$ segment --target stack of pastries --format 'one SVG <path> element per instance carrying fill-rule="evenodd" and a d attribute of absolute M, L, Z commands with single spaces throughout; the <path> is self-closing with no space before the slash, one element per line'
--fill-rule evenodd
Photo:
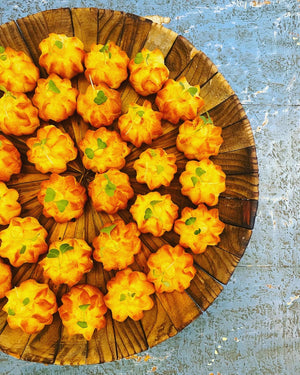
<path fill-rule="evenodd" d="M 226 190 L 226 176 L 221 167 L 213 163 L 209 158 L 218 154 L 222 141 L 221 128 L 214 125 L 209 114 L 203 115 L 205 105 L 199 85 L 193 85 L 183 76 L 176 80 L 170 78 L 163 54 L 158 48 L 151 50 L 144 48 L 131 57 L 112 40 L 85 47 L 79 38 L 51 32 L 40 44 L 39 64 L 44 76 L 24 52 L 0 46 L 0 90 L 4 93 L 0 99 L 0 131 L 6 135 L 0 134 L 0 268 L 0 298 L 7 298 L 4 308 L 9 326 L 33 335 L 51 323 L 57 310 L 69 335 L 81 334 L 88 341 L 96 331 L 106 326 L 105 314 L 110 308 L 113 319 L 122 322 L 127 319 L 140 320 L 154 305 L 153 293 L 182 292 L 189 287 L 196 273 L 193 254 L 203 253 L 207 247 L 218 244 L 225 224 L 220 221 L 217 205 L 220 194 Z M 35 217 L 27 215 L 15 180 L 26 179 L 26 171 L 34 171 L 41 186 L 37 194 L 31 198 L 38 203 Z M 42 270 L 41 280 L 27 279 L 14 284 L 12 277 L 14 270 L 27 263 L 37 263 Z M 89 274 L 99 268 L 114 273 L 104 288 L 88 284 Z M 176 144 L 171 150 L 161 147 L 166 143 L 159 141 L 169 126 L 176 132 Z M 141 96 L 126 106 L 122 98 L 122 86 L 126 79 L 132 92 Z M 177 245 L 173 246 L 158 240 L 173 229 L 179 236 Z M 143 261 L 143 237 L 153 239 L 153 253 Z M 68 291 L 58 301 L 53 290 L 64 283 Z M 178 195 L 191 202 L 189 207 L 179 207 L 175 202 Z M 75 79 L 79 74 L 85 82 L 85 90 L 78 90 Z M 87 218 L 95 221 L 98 230 L 92 233 L 87 226 Z M 136 271 L 132 266 L 139 257 L 143 270 Z M 180 160 L 185 160 L 185 170 L 179 170 L 178 155 Z M 47 231 L 54 225 L 58 229 L 56 235 Z M 176 191 L 175 182 L 182 185 L 180 192 Z M 74 227 L 81 234 L 78 239 L 74 234 Z"/>

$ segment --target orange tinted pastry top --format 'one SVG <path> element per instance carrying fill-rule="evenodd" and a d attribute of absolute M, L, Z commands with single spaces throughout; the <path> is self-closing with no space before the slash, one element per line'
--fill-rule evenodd
<path fill-rule="evenodd" d="M 74 285 L 80 281 L 84 273 L 88 272 L 93 268 L 93 263 L 91 259 L 92 249 L 83 239 L 67 238 L 63 240 L 54 242 L 49 245 L 49 250 L 47 256 L 39 263 L 43 268 L 44 272 L 44 276 L 49 277 L 55 285 L 66 284 L 70 287 Z"/>
<path fill-rule="evenodd" d="M 11 218 L 18 216 L 21 212 L 21 206 L 19 202 L 18 203 L 19 195 L 19 194 L 17 190 L 13 189 L 9 189 L 4 183 L 0 181 L 0 225 L 6 225 L 10 223 Z"/>
<path fill-rule="evenodd" d="M 98 330 L 106 326 L 106 320 L 104 316 L 107 310 L 106 304 L 104 304 L 102 292 L 94 286 L 86 284 L 83 284 L 72 287 L 70 291 L 62 296 L 62 305 L 58 310 L 64 326 L 66 327 L 69 335 L 82 334 L 87 341 L 91 339 L 95 329 Z"/>
<path fill-rule="evenodd" d="M 179 151 L 183 152 L 188 159 L 197 159 L 199 160 L 207 158 L 213 155 L 217 155 L 219 151 L 220 147 L 223 142 L 223 139 L 221 135 L 222 131 L 221 127 L 214 126 L 212 119 L 209 117 L 202 116 L 198 116 L 192 121 L 185 121 L 179 128 L 179 133 L 176 140 L 176 145 Z"/>
<path fill-rule="evenodd" d="M 135 203 L 131 206 L 130 211 L 135 221 L 137 222 L 138 228 L 142 233 L 151 233 L 155 236 L 162 236 L 166 231 L 170 231 L 172 229 L 174 220 L 178 217 L 178 206 L 172 202 L 170 194 L 162 195 L 158 192 L 151 192 L 145 195 L 137 195 Z"/>
<path fill-rule="evenodd" d="M 86 190 L 81 184 L 76 181 L 75 177 L 71 175 L 65 176 L 61 176 L 55 173 L 50 176 L 49 180 L 46 180 L 41 183 L 41 189 L 37 196 L 39 201 L 43 206 L 43 214 L 47 217 L 53 217 L 57 223 L 63 223 L 71 220 L 71 219 L 80 217 L 84 211 L 84 206 L 87 199 Z"/>
<path fill-rule="evenodd" d="M 153 140 L 157 138 L 162 135 L 163 131 L 161 125 L 161 119 L 162 115 L 158 112 L 153 110 L 150 102 L 146 100 L 145 101 L 142 106 L 135 103 L 131 103 L 128 107 L 128 112 L 120 117 L 118 121 L 118 127 L 119 127 L 122 139 L 129 141 L 137 147 L 141 147 L 142 143 L 151 144 Z"/>
<path fill-rule="evenodd" d="M 115 214 L 118 210 L 127 208 L 128 200 L 134 196 L 134 192 L 130 184 L 128 175 L 116 169 L 109 169 L 108 171 L 102 174 L 96 174 L 94 180 L 89 184 L 88 191 L 90 197 L 91 197 L 94 208 L 98 211 L 104 211 L 110 214 Z"/>
<path fill-rule="evenodd" d="M 165 292 L 171 292 L 175 290 L 182 292 L 191 285 L 190 283 L 196 273 L 196 269 L 193 265 L 193 258 L 191 254 L 186 253 L 180 245 L 173 247 L 167 244 L 158 249 L 156 253 L 152 253 L 147 260 L 147 264 L 150 270 L 147 276 L 148 280 L 154 283 L 156 291 L 160 293 Z"/>
<path fill-rule="evenodd" d="M 182 211 L 181 218 L 175 221 L 174 227 L 174 231 L 180 235 L 179 244 L 186 248 L 190 248 L 196 254 L 204 252 L 209 244 L 211 246 L 216 245 L 221 241 L 219 236 L 224 229 L 225 224 L 219 220 L 219 212 L 216 208 L 208 210 L 204 204 L 200 204 L 195 210 L 189 207 L 185 207 Z"/>
<path fill-rule="evenodd" d="M 162 185 L 169 186 L 174 177 L 174 175 L 177 171 L 176 160 L 175 154 L 169 154 L 161 148 L 154 149 L 150 148 L 140 154 L 139 158 L 135 161 L 133 167 L 136 171 L 136 178 L 137 182 L 142 183 L 146 183 L 150 190 L 156 189 Z"/>
<path fill-rule="evenodd" d="M 154 303 L 150 295 L 154 293 L 155 290 L 153 284 L 146 280 L 146 276 L 143 272 L 133 271 L 129 268 L 124 269 L 126 270 L 119 271 L 115 274 L 117 275 L 107 282 L 107 288 L 108 292 L 104 297 L 105 304 L 112 312 L 113 319 L 123 322 L 128 316 L 134 320 L 140 320 L 143 316 L 143 311 L 149 310 L 153 307 Z"/>
<path fill-rule="evenodd" d="M 47 79 L 40 79 L 38 80 L 34 95 L 32 99 L 33 103 L 39 110 L 39 117 L 45 121 L 54 120 L 52 121 L 60 122 L 66 119 L 75 112 L 77 105 L 76 101 L 78 93 L 77 89 L 72 87 L 72 82 L 68 79 L 63 79 L 55 74 L 50 74 Z"/>
<path fill-rule="evenodd" d="M 28 279 L 16 287 L 6 293 L 8 301 L 4 306 L 3 309 L 8 314 L 7 319 L 9 326 L 13 329 L 20 328 L 25 332 L 29 334 L 33 334 L 42 330 L 44 326 L 52 323 L 53 319 L 53 315 L 57 310 L 56 296 L 50 289 L 48 285 L 39 283 L 32 279 Z"/>
<path fill-rule="evenodd" d="M 117 89 L 120 85 L 128 76 L 127 67 L 129 59 L 125 51 L 124 51 L 112 41 L 108 41 L 105 45 L 101 44 L 93 44 L 91 47 L 91 51 L 85 55 L 84 63 L 86 67 L 85 74 L 87 80 L 92 80 L 93 83 L 97 85 L 102 82 L 106 83 L 111 88 Z"/>
<path fill-rule="evenodd" d="M 9 181 L 12 175 L 20 172 L 22 164 L 19 151 L 17 149 L 9 140 L 0 134 L 0 180 L 5 182 Z"/>
<path fill-rule="evenodd" d="M 33 90 L 39 77 L 39 70 L 34 64 L 31 58 L 22 51 L 17 51 L 9 47 L 4 48 L 3 46 L 0 46 L 0 85 L 3 85 L 7 90 L 15 92 L 28 92 Z"/>
<path fill-rule="evenodd" d="M 121 113 L 121 97 L 119 92 L 115 90 L 110 88 L 104 83 L 100 83 L 97 85 L 89 85 L 85 93 L 79 94 L 77 102 L 77 111 L 82 117 L 84 121 L 90 123 L 94 127 L 98 128 L 102 126 L 107 126 L 111 125 L 114 120 L 118 118 Z"/>
<path fill-rule="evenodd" d="M 103 127 L 102 127 L 95 131 L 89 130 L 85 134 L 84 138 L 79 143 L 79 147 L 84 154 L 82 160 L 85 168 L 90 169 L 95 172 L 103 173 L 110 168 L 122 169 L 125 165 L 125 157 L 130 153 L 130 149 L 127 145 L 127 143 L 122 140 L 119 134 L 115 131 L 110 131 Z"/>
<path fill-rule="evenodd" d="M 191 86 L 187 81 L 185 77 L 181 77 L 177 82 L 172 79 L 168 79 L 162 89 L 157 94 L 155 102 L 163 116 L 163 118 L 174 124 L 178 123 L 180 119 L 185 120 L 191 120 L 195 118 L 204 105 L 204 101 L 200 96 L 200 89 L 199 85 Z"/>
<path fill-rule="evenodd" d="M 26 143 L 29 148 L 27 155 L 29 161 L 35 165 L 36 169 L 43 173 L 53 172 L 54 173 L 61 173 L 66 171 L 68 162 L 77 158 L 77 150 L 72 139 L 67 133 L 63 133 L 60 129 L 53 125 L 48 125 L 37 130 L 37 136 L 27 139 Z"/>
<path fill-rule="evenodd" d="M 48 37 L 42 40 L 39 45 L 39 49 L 42 51 L 39 59 L 39 64 L 46 69 L 48 74 L 54 73 L 64 78 L 70 79 L 79 73 L 83 72 L 83 61 L 85 53 L 83 43 L 76 37 L 69 37 L 63 34 L 50 33 Z"/>
<path fill-rule="evenodd" d="M 226 176 L 221 167 L 214 164 L 210 159 L 203 159 L 200 161 L 191 161 L 187 162 L 185 170 L 180 176 L 179 181 L 182 186 L 181 193 L 186 196 L 188 196 L 193 203 L 197 205 L 201 203 L 205 203 L 210 206 L 213 206 L 217 204 L 220 193 L 224 192 L 226 188 L 225 183 Z"/>
<path fill-rule="evenodd" d="M 48 234 L 44 227 L 40 224 L 36 218 L 32 217 L 24 217 L 26 218 L 16 217 L 11 219 L 8 227 L 0 232 L 0 238 L 1 242 L 0 249 L 0 256 L 7 258 L 14 267 L 18 267 L 25 263 L 33 263 L 37 262 L 39 256 L 47 251 L 48 246 L 45 240 Z"/>
<path fill-rule="evenodd" d="M 5 297 L 6 293 L 12 288 L 11 279 L 12 281 L 12 275 L 11 271 L 10 266 L 6 264 L 0 259 L 0 298 L 1 298 Z"/>
<path fill-rule="evenodd" d="M 130 72 L 130 76 L 129 80 L 135 91 L 141 95 L 145 96 L 156 93 L 160 90 L 163 85 L 167 80 L 169 76 L 169 72 L 168 68 L 164 65 L 164 57 L 161 51 L 157 48 L 152 51 L 144 48 L 139 52 L 138 52 L 134 59 L 130 60 L 129 67 Z"/>
<path fill-rule="evenodd" d="M 105 270 L 109 271 L 113 269 L 121 270 L 125 268 L 129 265 L 134 262 L 134 255 L 140 252 L 141 248 L 141 242 L 139 238 L 140 232 L 139 232 L 135 223 L 131 222 L 126 225 L 123 220 L 117 220 L 112 223 L 109 223 L 100 229 L 100 234 L 94 239 L 93 243 L 94 249 L 93 256 L 95 260 L 102 263 Z"/>
<path fill-rule="evenodd" d="M 0 100 L 0 130 L 5 134 L 12 134 L 18 136 L 23 135 L 27 135 L 33 133 L 40 124 L 38 116 L 38 110 L 33 105 L 30 99 L 23 93 L 10 92 L 6 90 L 4 94 Z"/>

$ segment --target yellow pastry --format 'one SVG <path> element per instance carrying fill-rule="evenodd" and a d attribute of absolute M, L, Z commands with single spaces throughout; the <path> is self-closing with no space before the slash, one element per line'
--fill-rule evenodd
<path fill-rule="evenodd" d="M 13 174 L 17 174 L 20 172 L 22 164 L 20 154 L 16 147 L 6 138 L 0 134 L 0 181 L 8 182 Z"/>
<path fill-rule="evenodd" d="M 128 108 L 128 112 L 120 117 L 118 121 L 118 125 L 122 139 L 126 141 L 129 141 L 137 147 L 141 147 L 142 143 L 151 144 L 153 140 L 157 139 L 163 132 L 161 125 L 161 113 L 153 110 L 150 102 L 146 100 L 145 101 L 142 106 L 135 103 L 131 103 Z"/>
<path fill-rule="evenodd" d="M 142 272 L 136 271 L 132 271 L 129 267 L 124 270 L 116 272 L 116 276 L 107 282 L 107 288 L 108 292 L 104 297 L 105 304 L 112 312 L 113 319 L 122 322 L 126 320 L 129 317 L 136 321 L 141 319 L 144 315 L 143 311 L 150 310 L 155 304 L 150 296 L 155 290 L 153 284 L 147 281 L 146 275 Z"/>
<path fill-rule="evenodd" d="M 16 217 L 11 219 L 8 227 L 0 232 L 0 257 L 8 258 L 11 265 L 18 267 L 25 263 L 36 263 L 40 255 L 48 251 L 48 247 L 46 240 L 48 234 L 45 228 L 40 224 L 36 218 L 32 217 L 24 217 L 26 218 Z"/>
<path fill-rule="evenodd" d="M 189 248 L 196 254 L 204 252 L 208 246 L 212 246 L 217 245 L 220 241 L 219 235 L 224 231 L 225 224 L 219 220 L 219 210 L 215 208 L 208 210 L 204 204 L 201 204 L 195 209 L 186 206 L 181 213 L 181 218 L 175 221 L 174 230 L 180 237 L 179 244 L 184 247 Z"/>
<path fill-rule="evenodd" d="M 49 75 L 53 73 L 57 74 L 61 77 L 70 79 L 83 71 L 83 61 L 85 53 L 83 43 L 76 37 L 69 37 L 63 34 L 50 33 L 48 37 L 42 40 L 39 45 L 39 49 L 41 50 L 41 54 L 39 58 L 39 62 L 40 66 L 44 67 Z"/>
<path fill-rule="evenodd" d="M 9 265 L 4 263 L 3 260 L 0 259 L 0 298 L 1 298 L 5 297 L 6 293 L 12 288 L 11 280 L 12 282 L 12 276 L 11 269 Z"/>
<path fill-rule="evenodd" d="M 46 325 L 50 325 L 53 320 L 53 315 L 57 310 L 57 306 L 56 297 L 47 284 L 42 284 L 33 279 L 28 279 L 6 293 L 6 297 L 8 298 L 8 302 L 4 305 L 3 310 L 8 313 L 7 321 L 11 329 L 15 329 L 19 328 L 27 334 L 34 334 L 41 331 Z"/>
<path fill-rule="evenodd" d="M 18 203 L 19 195 L 19 194 L 17 190 L 13 189 L 9 189 L 4 183 L 0 181 L 0 225 L 7 225 L 13 217 L 19 216 L 21 212 L 21 206 L 19 202 Z"/>

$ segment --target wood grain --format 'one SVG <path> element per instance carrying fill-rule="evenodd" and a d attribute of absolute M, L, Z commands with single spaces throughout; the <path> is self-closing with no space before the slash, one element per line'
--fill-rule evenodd
<path fill-rule="evenodd" d="M 223 142 L 219 155 L 212 157 L 213 161 L 221 166 L 226 174 L 226 190 L 220 197 L 218 205 L 221 219 L 226 225 L 219 244 L 208 248 L 205 253 L 193 256 L 197 272 L 188 289 L 182 293 L 176 292 L 153 295 L 154 307 L 145 313 L 141 321 L 136 322 L 130 319 L 121 323 L 113 320 L 110 312 L 106 313 L 107 326 L 94 334 L 92 340 L 88 342 L 81 336 L 69 336 L 56 313 L 52 324 L 36 335 L 28 335 L 19 330 L 13 330 L 6 324 L 6 313 L 0 310 L 0 347 L 3 351 L 19 358 L 36 362 L 77 365 L 108 362 L 123 358 L 145 350 L 173 336 L 188 325 L 212 304 L 230 278 L 243 254 L 250 239 L 255 220 L 258 200 L 258 167 L 254 140 L 251 127 L 241 103 L 228 83 L 213 63 L 203 52 L 199 51 L 185 38 L 145 18 L 122 12 L 93 8 L 63 8 L 38 13 L 0 26 L 0 43 L 30 54 L 37 66 L 39 58 L 39 43 L 52 32 L 76 36 L 82 40 L 88 52 L 93 43 L 105 43 L 109 40 L 115 41 L 131 58 L 144 47 L 150 49 L 161 48 L 172 79 L 186 76 L 191 85 L 199 84 L 206 105 L 203 113 L 208 112 L 216 125 L 222 127 Z M 74 222 L 59 224 L 43 216 L 42 207 L 36 199 L 42 181 L 49 177 L 36 171 L 26 158 L 26 137 L 9 137 L 19 150 L 22 156 L 23 166 L 20 174 L 12 178 L 8 185 L 18 190 L 22 207 L 21 216 L 35 216 L 47 230 L 49 242 L 73 236 L 84 239 L 91 245 L 103 225 L 118 218 L 130 223 L 132 218 L 128 210 L 123 210 L 114 215 L 96 213 L 89 201 L 85 208 L 85 214 Z M 163 121 L 163 135 L 152 143 L 151 147 L 162 147 L 176 154 L 178 171 L 170 187 L 157 189 L 163 194 L 170 193 L 174 202 L 182 209 L 186 206 L 193 207 L 192 203 L 180 193 L 179 175 L 184 170 L 187 159 L 176 148 L 178 126 Z M 136 256 L 132 269 L 147 272 L 147 257 L 165 243 L 178 244 L 178 235 L 171 231 L 160 238 L 156 238 L 149 234 L 141 234 L 142 252 Z M 26 264 L 17 269 L 13 269 L 13 285 L 19 285 L 22 281 L 32 277 L 41 282 L 48 282 L 52 290 L 56 293 L 59 305 L 61 296 L 69 289 L 64 285 L 57 287 L 51 281 L 44 278 L 39 265 Z M 86 282 L 99 288 L 106 294 L 106 283 L 115 273 L 105 271 L 100 263 L 95 262 L 92 271 L 83 277 L 80 283 Z M 136 182 L 133 163 L 147 147 L 136 148 L 131 145 L 132 151 L 123 170 L 128 173 L 135 195 L 148 193 L 146 186 Z M 59 127 L 70 134 L 77 145 L 89 127 L 76 113 L 72 118 L 62 122 Z M 136 93 L 128 82 L 124 82 L 119 89 L 122 100 L 122 110 L 125 111 L 131 102 L 141 103 L 145 100 Z M 89 180 L 79 156 L 75 161 L 70 162 L 66 173 L 74 176 L 86 186 Z M 83 93 L 89 83 L 82 74 L 72 80 L 73 86 Z M 45 70 L 41 68 L 41 76 L 46 76 Z M 149 100 L 154 103 L 155 96 L 149 96 Z M 6 300 L 1 300 L 1 308 Z"/>

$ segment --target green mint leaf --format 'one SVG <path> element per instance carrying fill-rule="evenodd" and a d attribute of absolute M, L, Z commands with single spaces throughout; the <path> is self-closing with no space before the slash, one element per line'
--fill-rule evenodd
<path fill-rule="evenodd" d="M 162 202 L 162 200 L 154 200 L 150 202 L 150 205 L 153 207 L 157 204 Z"/>
<path fill-rule="evenodd" d="M 55 190 L 51 188 L 47 188 L 44 200 L 46 201 L 44 202 L 50 202 L 54 201 L 56 194 Z"/>
<path fill-rule="evenodd" d="M 138 52 L 136 55 L 135 59 L 134 60 L 135 64 L 139 64 L 143 62 L 144 60 L 144 58 L 141 52 Z"/>
<path fill-rule="evenodd" d="M 164 170 L 164 167 L 161 165 L 157 165 L 156 168 L 157 174 L 161 174 Z"/>
<path fill-rule="evenodd" d="M 15 316 L 16 314 L 14 310 L 10 308 L 8 308 L 8 315 L 11 316 Z"/>
<path fill-rule="evenodd" d="M 19 253 L 22 254 L 24 254 L 26 250 L 26 245 L 23 245 L 21 248 Z"/>
<path fill-rule="evenodd" d="M 115 228 L 117 224 L 114 224 L 110 225 L 111 226 L 101 228 L 100 231 L 101 233 L 105 233 L 110 235 L 111 231 Z"/>
<path fill-rule="evenodd" d="M 183 83 L 181 82 L 178 83 L 181 85 L 182 89 L 185 89 L 185 87 Z"/>
<path fill-rule="evenodd" d="M 97 141 L 98 149 L 104 149 L 108 146 L 107 145 L 104 141 L 103 142 L 101 138 L 97 138 Z"/>
<path fill-rule="evenodd" d="M 94 102 L 98 105 L 100 105 L 106 102 L 108 98 L 107 97 L 103 91 L 101 90 L 100 89 L 97 93 L 97 95 L 94 99 Z"/>
<path fill-rule="evenodd" d="M 110 49 L 109 48 L 108 43 L 107 43 L 104 45 L 103 46 L 100 50 L 100 52 L 103 52 L 101 53 L 106 52 Z"/>
<path fill-rule="evenodd" d="M 136 293 L 134 292 L 130 294 L 130 297 L 133 298 L 135 297 Z"/>
<path fill-rule="evenodd" d="M 122 301 L 126 300 L 126 296 L 123 292 L 120 296 L 120 301 Z"/>
<path fill-rule="evenodd" d="M 63 254 L 68 251 L 71 250 L 72 250 L 75 248 L 73 247 L 67 243 L 63 243 L 62 246 L 61 244 L 59 249 L 62 254 Z"/>
<path fill-rule="evenodd" d="M 57 40 L 56 40 L 54 44 L 57 48 L 62 49 L 63 47 L 63 43 L 61 41 Z"/>
<path fill-rule="evenodd" d="M 194 176 L 193 177 L 192 175 L 191 180 L 192 181 L 194 188 L 197 183 L 198 181 L 198 178 Z"/>
<path fill-rule="evenodd" d="M 87 328 L 88 326 L 87 322 L 85 321 L 78 321 L 77 324 L 79 326 L 82 328 Z"/>
<path fill-rule="evenodd" d="M 202 120 L 204 125 L 209 124 L 213 124 L 213 122 L 209 114 L 207 112 L 207 117 L 202 115 L 200 116 L 199 116 L 201 120 Z"/>
<path fill-rule="evenodd" d="M 195 171 L 196 171 L 197 176 L 201 177 L 202 175 L 206 173 L 206 171 L 200 167 L 197 167 Z"/>
<path fill-rule="evenodd" d="M 2 55 L 1 54 L 0 59 L 3 61 L 7 60 L 7 56 L 6 55 Z"/>
<path fill-rule="evenodd" d="M 144 219 L 147 220 L 152 217 L 153 213 L 151 209 L 152 208 L 147 208 L 145 212 Z"/>
<path fill-rule="evenodd" d="M 112 197 L 113 196 L 116 189 L 116 185 L 110 181 L 110 180 L 107 174 L 105 172 L 104 176 L 108 182 L 107 183 L 105 187 L 105 193 L 110 197 Z"/>
<path fill-rule="evenodd" d="M 2 146 L 2 141 L 0 141 L 0 149 Z"/>
<path fill-rule="evenodd" d="M 109 50 L 108 55 L 110 60 L 112 56 L 112 54 Z"/>
<path fill-rule="evenodd" d="M 55 258 L 59 257 L 60 252 L 58 252 L 60 251 L 54 248 L 53 248 L 51 249 L 50 249 L 46 257 L 49 258 Z"/>
<path fill-rule="evenodd" d="M 1 46 L 0 47 L 0 54 L 4 53 L 5 51 L 5 47 Z"/>
<path fill-rule="evenodd" d="M 61 200 L 55 202 L 58 209 L 60 213 L 64 212 L 69 203 L 69 201 L 67 200 L 63 200 L 65 199 Z"/>
<path fill-rule="evenodd" d="M 195 87 L 191 87 L 187 90 L 191 95 L 193 97 L 194 97 L 198 91 L 199 90 Z"/>
<path fill-rule="evenodd" d="M 201 233 L 201 229 L 199 228 L 193 232 L 195 233 L 193 234 L 197 235 Z"/>
<path fill-rule="evenodd" d="M 144 114 L 144 111 L 141 110 L 136 112 L 138 116 L 142 118 Z"/>
<path fill-rule="evenodd" d="M 24 299 L 22 303 L 23 303 L 24 306 L 28 305 L 30 301 L 30 300 L 28 297 Z"/>
<path fill-rule="evenodd" d="M 150 149 L 150 153 L 152 157 L 155 157 L 157 155 L 155 151 L 156 150 Z"/>
<path fill-rule="evenodd" d="M 193 225 L 196 221 L 196 217 L 191 217 L 189 218 L 185 221 L 185 225 L 190 226 L 188 225 Z"/>
<path fill-rule="evenodd" d="M 91 304 L 82 304 L 84 305 L 79 305 L 79 309 L 83 311 L 86 311 L 89 307 Z"/>
<path fill-rule="evenodd" d="M 94 151 L 90 148 L 86 148 L 85 151 L 85 155 L 86 155 L 88 159 L 93 159 L 94 157 Z"/>
<path fill-rule="evenodd" d="M 48 87 L 49 90 L 57 94 L 59 94 L 61 92 L 56 85 L 53 80 L 49 80 Z"/>

